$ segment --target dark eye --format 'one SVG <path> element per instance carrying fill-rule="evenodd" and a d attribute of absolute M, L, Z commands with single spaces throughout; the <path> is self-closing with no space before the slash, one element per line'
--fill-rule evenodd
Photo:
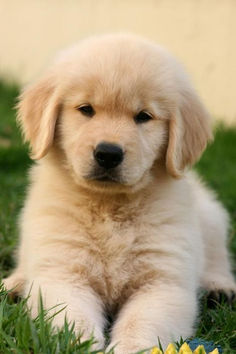
<path fill-rule="evenodd" d="M 153 119 L 152 115 L 149 113 L 145 111 L 142 111 L 138 113 L 134 118 L 135 122 L 138 124 L 146 123 L 147 122 L 152 119 Z"/>
<path fill-rule="evenodd" d="M 83 104 L 85 105 L 82 105 L 78 107 L 77 106 L 77 110 L 81 112 L 82 114 L 86 116 L 91 117 L 95 114 L 95 112 L 92 106 L 88 104 Z"/>

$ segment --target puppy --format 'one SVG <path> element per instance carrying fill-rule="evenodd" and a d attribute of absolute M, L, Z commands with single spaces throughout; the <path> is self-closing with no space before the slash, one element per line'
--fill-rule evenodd
<path fill-rule="evenodd" d="M 37 160 L 30 173 L 31 180 L 25 205 L 20 219 L 21 239 L 18 254 L 18 265 L 13 273 L 5 282 L 6 287 L 26 296 L 30 292 L 29 305 L 33 317 L 37 315 L 39 288 L 42 293 L 44 304 L 49 311 L 57 305 L 65 309 L 54 317 L 54 325 L 63 326 L 65 316 L 70 323 L 74 322 L 76 331 L 84 333 L 82 339 L 86 339 L 93 334 L 97 342 L 94 348 L 103 348 L 107 313 L 116 315 L 111 334 L 110 348 L 114 347 L 117 354 L 129 354 L 156 345 L 159 338 L 164 348 L 170 342 L 192 335 L 197 312 L 197 292 L 200 286 L 210 291 L 224 290 L 229 296 L 236 288 L 231 272 L 225 243 L 229 216 L 211 192 L 206 189 L 188 169 L 200 156 L 212 136 L 208 115 L 179 63 L 162 48 L 141 38 L 130 35 L 107 35 L 86 40 L 61 54 L 41 79 L 24 91 L 20 97 L 18 118 L 26 140 L 30 142 L 33 158 Z"/>

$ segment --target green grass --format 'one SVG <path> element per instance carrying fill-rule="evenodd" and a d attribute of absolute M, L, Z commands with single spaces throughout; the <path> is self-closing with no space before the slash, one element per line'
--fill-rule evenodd
<path fill-rule="evenodd" d="M 27 147 L 22 145 L 20 135 L 15 123 L 15 113 L 13 108 L 16 102 L 16 97 L 18 90 L 16 86 L 8 86 L 0 82 L 0 277 L 5 277 L 14 265 L 14 250 L 17 244 L 17 218 L 23 203 L 27 182 L 27 170 L 31 163 L 27 153 Z M 67 323 L 60 332 L 53 330 L 51 320 L 46 320 L 42 307 L 38 319 L 32 320 L 28 314 L 26 306 L 26 300 L 20 299 L 16 302 L 9 298 L 4 290 L 0 288 L 0 353 L 91 353 L 91 341 L 81 343 Z M 218 126 L 214 143 L 209 147 L 196 167 L 210 187 L 214 189 L 228 210 L 231 216 L 232 224 L 229 240 L 229 245 L 233 255 L 236 256 L 236 129 Z M 208 340 L 212 340 L 224 348 L 224 352 L 229 354 L 236 353 L 236 304 L 231 308 L 224 303 L 220 304 L 214 310 L 206 308 L 206 298 L 201 299 L 201 312 L 197 325 L 196 336 Z"/>

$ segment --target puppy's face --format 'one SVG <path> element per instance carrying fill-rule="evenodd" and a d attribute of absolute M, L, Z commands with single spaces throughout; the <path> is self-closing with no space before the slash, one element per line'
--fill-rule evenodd
<path fill-rule="evenodd" d="M 165 161 L 168 172 L 176 177 L 180 175 L 183 168 L 194 161 L 198 157 L 210 135 L 206 113 L 188 83 L 182 70 L 169 54 L 154 45 L 134 37 L 115 36 L 107 36 L 85 42 L 62 55 L 49 74 L 36 86 L 23 93 L 23 98 L 20 104 L 20 117 L 26 137 L 30 140 L 36 159 L 45 155 L 53 143 L 54 130 L 57 123 L 57 142 L 65 155 L 67 165 L 78 183 L 90 188 L 116 190 L 138 188 L 148 183 L 153 174 L 152 167 Z M 29 122 L 29 106 L 33 101 L 40 107 L 31 108 L 31 116 L 39 114 L 37 120 Z"/>
<path fill-rule="evenodd" d="M 99 67 L 100 73 L 96 65 L 92 64 L 90 70 L 87 70 L 85 75 L 79 75 L 73 79 L 73 86 L 67 89 L 64 98 L 62 114 L 59 122 L 60 144 L 65 153 L 68 162 L 78 182 L 94 187 L 119 188 L 123 186 L 132 186 L 147 182 L 150 176 L 150 170 L 156 160 L 160 158 L 167 141 L 168 129 L 167 119 L 169 111 L 163 106 L 163 102 L 158 100 L 157 90 L 153 86 L 153 81 L 146 80 L 145 75 L 135 70 L 130 63 L 123 62 L 128 58 L 123 58 L 122 62 L 111 62 L 104 68 L 101 61 Z"/>

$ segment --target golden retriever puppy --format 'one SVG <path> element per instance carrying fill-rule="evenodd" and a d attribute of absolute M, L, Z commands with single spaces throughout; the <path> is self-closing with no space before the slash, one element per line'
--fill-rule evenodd
<path fill-rule="evenodd" d="M 194 175 L 186 171 L 200 156 L 212 136 L 208 115 L 179 63 L 163 49 L 150 42 L 132 35 L 106 35 L 86 40 L 61 54 L 42 78 L 22 93 L 19 104 L 19 120 L 26 140 L 30 142 L 34 159 L 38 160 L 31 170 L 31 180 L 25 205 L 20 219 L 21 235 L 17 268 L 5 282 L 6 287 L 27 295 L 31 291 L 29 302 L 33 317 L 37 314 L 38 295 L 41 290 L 45 306 L 49 309 L 58 304 L 66 308 L 54 318 L 55 325 L 62 326 L 65 316 L 86 339 L 93 333 L 97 342 L 96 348 L 104 347 L 104 331 L 107 313 L 116 314 L 112 330 L 110 348 L 114 346 L 116 354 L 127 354 L 156 345 L 159 337 L 164 347 L 170 342 L 192 335 L 197 312 L 197 291 L 201 287 L 211 290 L 224 290 L 228 295 L 236 289 L 231 272 L 225 243 L 228 224 L 228 215 L 214 196 L 203 186 Z"/>

